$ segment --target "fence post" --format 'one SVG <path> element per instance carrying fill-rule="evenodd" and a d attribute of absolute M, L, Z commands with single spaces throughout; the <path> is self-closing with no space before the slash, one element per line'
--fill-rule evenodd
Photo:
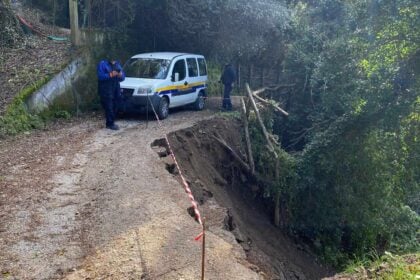
<path fill-rule="evenodd" d="M 250 64 L 249 69 L 249 86 L 252 87 L 253 85 L 252 81 L 253 77 L 252 78 L 253 72 L 253 64 Z"/>
<path fill-rule="evenodd" d="M 206 233 L 205 224 L 205 217 L 203 220 L 203 228 L 202 245 L 202 271 L 201 280 L 204 280 L 205 278 L 205 247 L 206 249 L 205 242 Z"/>
<path fill-rule="evenodd" d="M 261 87 L 264 87 L 264 82 L 265 84 L 264 77 L 264 71 L 265 73 L 264 69 L 266 68 L 262 67 L 261 68 Z"/>
<path fill-rule="evenodd" d="M 237 88 L 239 95 L 241 92 L 241 67 L 240 63 L 238 63 L 237 78 Z"/>

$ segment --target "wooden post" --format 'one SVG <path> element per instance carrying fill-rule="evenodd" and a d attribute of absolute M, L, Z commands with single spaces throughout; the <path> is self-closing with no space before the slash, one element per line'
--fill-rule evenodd
<path fill-rule="evenodd" d="M 249 132 L 249 125 L 248 121 L 247 110 L 243 97 L 241 98 L 242 118 L 244 123 L 245 137 L 247 146 L 248 156 L 248 160 L 251 171 L 251 174 L 254 175 L 255 173 L 255 167 L 252 150 L 251 142 Z"/>
<path fill-rule="evenodd" d="M 80 34 L 78 22 L 78 2 L 75 0 L 69 0 L 70 21 L 71 35 L 71 41 L 74 46 L 80 46 L 81 43 L 80 38 Z"/>
<path fill-rule="evenodd" d="M 276 227 L 279 227 L 280 223 L 280 201 L 281 191 L 279 188 L 276 193 L 275 200 L 275 206 L 274 219 L 274 223 Z M 276 160 L 275 172 L 275 176 L 276 184 L 279 180 L 280 175 L 279 174 L 280 162 L 278 158 Z"/>
<path fill-rule="evenodd" d="M 204 280 L 205 278 L 205 247 L 206 249 L 205 242 L 206 233 L 205 230 L 205 219 L 203 219 L 203 228 L 202 245 L 202 271 L 201 280 Z"/>
<path fill-rule="evenodd" d="M 253 74 L 253 66 L 254 65 L 250 64 L 249 69 L 249 82 L 248 82 L 251 87 L 253 83 L 252 82 L 253 76 L 252 78 Z"/>
<path fill-rule="evenodd" d="M 241 91 L 241 67 L 240 63 L 238 63 L 237 72 L 237 88 L 239 94 Z"/>
<path fill-rule="evenodd" d="M 264 87 L 265 80 L 264 73 L 265 75 L 264 71 L 265 73 L 264 68 L 263 66 L 261 69 L 261 87 Z"/>

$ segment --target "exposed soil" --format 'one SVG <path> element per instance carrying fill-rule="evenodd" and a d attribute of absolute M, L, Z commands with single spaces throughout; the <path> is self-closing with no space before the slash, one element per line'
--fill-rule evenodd
<path fill-rule="evenodd" d="M 295 243 L 277 228 L 273 226 L 263 208 L 257 204 L 264 203 L 261 199 L 263 186 L 259 186 L 249 179 L 235 160 L 212 136 L 221 138 L 240 155 L 245 155 L 245 147 L 240 134 L 242 130 L 240 121 L 230 118 L 215 118 L 209 121 L 202 122 L 194 127 L 172 133 L 169 137 L 177 157 L 181 159 L 183 171 L 187 176 L 197 200 L 201 203 L 201 210 L 211 231 L 223 237 L 223 231 L 227 230 L 233 233 L 237 242 L 241 244 L 247 255 L 247 260 L 256 265 L 255 270 L 264 272 L 268 279 L 319 279 L 329 274 L 328 270 L 316 262 L 314 256 L 310 254 L 304 245 Z"/>
<path fill-rule="evenodd" d="M 54 124 L 44 131 L 39 131 L 0 141 L 0 279 L 199 279 L 201 272 L 201 243 L 193 240 L 200 231 L 200 226 L 188 213 L 191 203 L 182 188 L 172 162 L 159 145 L 164 133 L 176 132 L 170 137 L 182 166 L 201 205 L 200 209 L 207 222 L 206 279 L 317 279 L 326 272 L 306 252 L 297 250 L 294 245 L 246 202 L 239 187 L 245 189 L 246 181 L 220 146 L 212 142 L 209 136 L 215 131 L 240 152 L 239 124 L 221 118 L 212 119 L 214 110 L 199 111 L 179 110 L 171 113 L 161 129 L 156 121 L 146 123 L 144 117 L 117 121 L 122 129 L 116 132 L 103 129 L 102 116 L 88 116 L 65 123 Z"/>

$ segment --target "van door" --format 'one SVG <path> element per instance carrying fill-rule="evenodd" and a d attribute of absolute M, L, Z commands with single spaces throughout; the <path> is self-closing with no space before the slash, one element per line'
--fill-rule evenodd
<path fill-rule="evenodd" d="M 190 57 L 186 59 L 187 63 L 187 68 L 189 87 L 190 93 L 185 97 L 187 97 L 185 101 L 187 103 L 192 103 L 196 101 L 198 93 L 202 84 L 200 81 L 201 80 L 199 76 L 197 60 L 195 57 Z"/>
<path fill-rule="evenodd" d="M 184 105 L 185 95 L 188 94 L 188 86 L 186 68 L 186 64 L 185 59 L 178 59 L 174 64 L 171 74 L 172 85 L 171 90 L 171 97 L 170 108 L 179 106 Z"/>

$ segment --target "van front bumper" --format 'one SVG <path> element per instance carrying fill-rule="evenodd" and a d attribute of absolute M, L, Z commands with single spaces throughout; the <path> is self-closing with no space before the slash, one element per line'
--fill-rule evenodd
<path fill-rule="evenodd" d="M 149 109 L 148 110 L 152 111 L 152 105 L 157 112 L 158 108 L 160 102 L 161 96 L 153 94 L 147 95 L 149 96 L 143 95 L 121 96 L 117 101 L 118 107 L 118 111 L 125 112 L 133 112 L 140 111 L 138 112 Z"/>

